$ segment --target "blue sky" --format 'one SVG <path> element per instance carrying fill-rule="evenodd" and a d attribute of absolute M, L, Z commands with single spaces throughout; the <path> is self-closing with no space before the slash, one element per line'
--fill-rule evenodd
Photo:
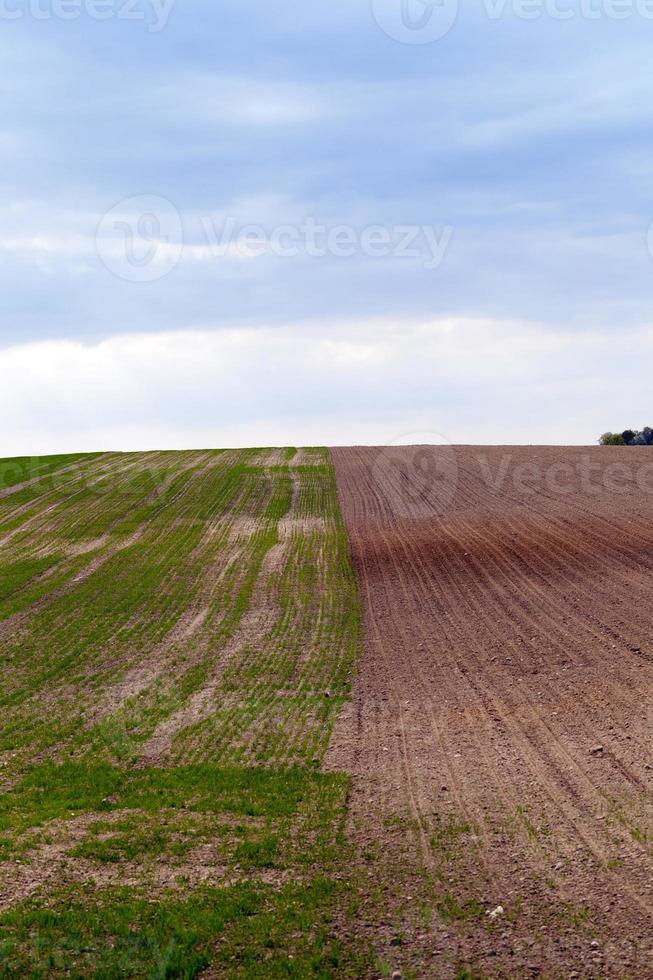
<path fill-rule="evenodd" d="M 444 36 L 417 44 L 419 30 L 401 31 L 401 0 L 223 4 L 192 0 L 102 0 L 105 19 L 96 20 L 95 0 L 2 0 L 0 14 L 2 117 L 0 121 L 0 366 L 8 380 L 0 400 L 6 422 L 0 452 L 272 442 L 390 442 L 420 431 L 464 442 L 590 442 L 605 428 L 648 423 L 650 304 L 653 268 L 647 237 L 653 214 L 653 76 L 650 67 L 653 3 L 635 0 L 468 0 L 460 10 L 449 0 L 430 11 L 421 0 L 405 0 L 409 14 L 432 25 L 457 15 Z M 324 242 L 308 254 L 306 221 L 323 228 Z M 242 244 L 249 224 L 263 233 L 260 249 Z M 379 230 L 384 243 L 375 251 L 364 244 L 371 228 Z M 136 262 L 124 260 L 128 235 Z M 292 248 L 275 247 L 275 234 Z"/>

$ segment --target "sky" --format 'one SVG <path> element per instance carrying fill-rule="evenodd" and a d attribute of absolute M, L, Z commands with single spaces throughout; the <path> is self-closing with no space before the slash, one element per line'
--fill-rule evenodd
<path fill-rule="evenodd" d="M 222 3 L 211 0 L 0 0 L 0 372 L 0 455 L 20 455 L 77 450 L 444 441 L 455 443 L 592 443 L 605 430 L 650 424 L 653 262 L 653 74 L 650 70 L 653 0 L 334 0 Z"/>

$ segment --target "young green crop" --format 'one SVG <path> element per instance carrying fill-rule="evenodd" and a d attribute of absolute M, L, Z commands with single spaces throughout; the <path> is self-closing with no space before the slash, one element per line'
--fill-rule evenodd
<path fill-rule="evenodd" d="M 349 860 L 343 834 L 349 780 L 317 771 L 338 711 L 348 696 L 360 647 L 359 603 L 338 506 L 333 472 L 326 451 L 289 449 L 75 456 L 0 463 L 0 597 L 0 976 L 194 977 L 209 965 L 218 975 L 252 977 L 360 976 L 371 969 L 366 952 L 335 940 L 334 916 L 350 905 L 342 870 Z"/>

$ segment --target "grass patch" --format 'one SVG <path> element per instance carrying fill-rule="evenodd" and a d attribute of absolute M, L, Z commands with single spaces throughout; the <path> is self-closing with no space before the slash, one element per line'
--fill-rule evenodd
<path fill-rule="evenodd" d="M 484 909 L 480 902 L 474 899 L 462 900 L 458 899 L 454 894 L 448 892 L 443 894 L 437 903 L 437 910 L 444 922 L 451 923 L 465 921 L 482 917 L 484 913 Z"/>
<path fill-rule="evenodd" d="M 306 886 L 285 886 L 277 891 L 245 884 L 222 888 L 201 888 L 188 899 L 170 894 L 155 903 L 127 888 L 92 891 L 65 890 L 52 896 L 46 908 L 32 901 L 0 917 L 0 976 L 63 977 L 70 976 L 119 977 L 194 978 L 211 964 L 224 976 L 256 978 L 358 976 L 368 967 L 367 958 L 345 949 L 329 935 L 331 911 L 337 902 L 338 884 L 318 878 Z"/>
<path fill-rule="evenodd" d="M 347 778 L 339 775 L 328 775 L 300 769 L 281 771 L 200 765 L 125 771 L 106 762 L 84 762 L 70 761 L 62 764 L 45 763 L 29 772 L 12 792 L 0 796 L 0 832 L 26 830 L 56 819 L 66 819 L 84 812 L 136 809 L 148 812 L 163 808 L 251 816 L 288 816 L 294 814 L 303 802 L 313 799 L 323 808 L 346 792 Z"/>
<path fill-rule="evenodd" d="M 534 841 L 540 840 L 542 837 L 546 837 L 550 833 L 548 826 L 542 821 L 538 826 L 533 822 L 529 815 L 530 811 L 530 807 L 526 805 L 517 805 L 517 819 L 524 828 L 529 838 Z"/>
<path fill-rule="evenodd" d="M 466 821 L 458 821 L 452 818 L 445 818 L 435 815 L 436 828 L 431 837 L 431 847 L 436 851 L 440 851 L 446 854 L 452 854 L 463 845 L 465 838 L 473 831 L 470 823 Z"/>

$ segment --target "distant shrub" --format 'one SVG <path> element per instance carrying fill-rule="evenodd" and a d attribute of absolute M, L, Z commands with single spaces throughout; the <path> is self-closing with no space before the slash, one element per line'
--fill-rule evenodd
<path fill-rule="evenodd" d="M 606 432 L 600 437 L 599 441 L 601 445 L 653 445 L 653 428 L 646 426 L 640 431 L 630 429 L 626 429 L 621 433 Z"/>

